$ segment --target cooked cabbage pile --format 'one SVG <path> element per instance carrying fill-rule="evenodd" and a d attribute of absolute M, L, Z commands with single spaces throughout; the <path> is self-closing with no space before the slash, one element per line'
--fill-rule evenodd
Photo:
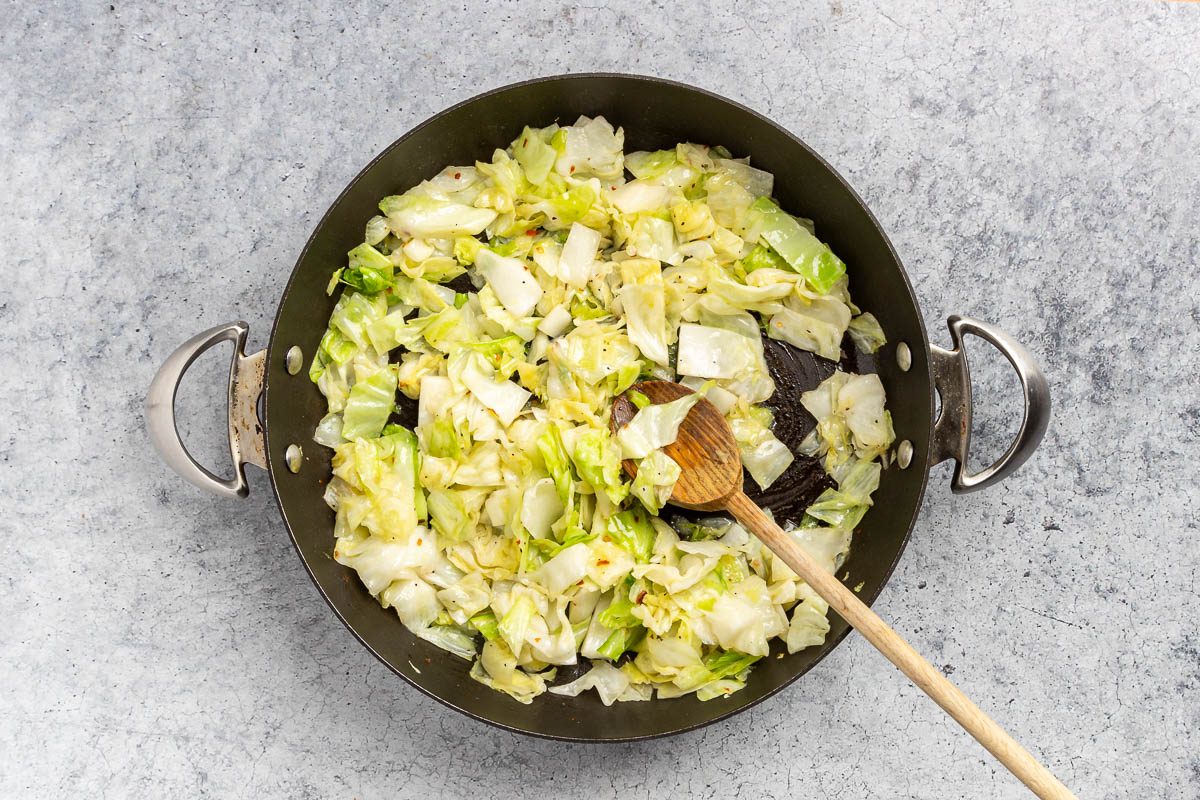
<path fill-rule="evenodd" d="M 388 196 L 328 288 L 341 293 L 309 373 L 329 403 L 313 438 L 336 452 L 325 499 L 336 515 L 334 559 L 356 571 L 369 592 L 418 636 L 469 661 L 473 678 L 526 704 L 545 691 L 571 696 L 594 688 L 604 703 L 697 694 L 702 701 L 736 692 L 776 637 L 792 652 L 824 642 L 827 605 L 741 526 L 719 519 L 671 524 L 658 516 L 680 472 L 664 451 L 695 398 L 642 408 L 618 437 L 609 433 L 610 403 L 641 378 L 675 380 L 700 391 L 727 416 L 750 476 L 761 488 L 773 483 L 796 457 L 772 432 L 773 383 L 764 359 L 763 334 L 837 362 L 847 332 L 860 349 L 873 352 L 885 340 L 876 319 L 850 302 L 843 263 L 814 234 L 811 222 L 788 215 L 771 198 L 774 177 L 721 148 L 687 144 L 656 152 L 623 152 L 624 134 L 602 118 L 582 118 L 569 127 L 528 128 L 487 162 L 451 167 L 401 195 Z M 789 527 L 797 540 L 831 571 L 841 564 L 877 484 L 894 435 L 878 377 L 838 372 L 798 400 L 818 421 L 802 455 L 820 458 L 836 484 Z M 398 394 L 417 401 L 416 425 L 410 429 L 395 423 Z M 556 666 L 591 665 L 573 682 L 555 686 Z M 639 460 L 636 481 L 622 473 L 622 458 Z"/>

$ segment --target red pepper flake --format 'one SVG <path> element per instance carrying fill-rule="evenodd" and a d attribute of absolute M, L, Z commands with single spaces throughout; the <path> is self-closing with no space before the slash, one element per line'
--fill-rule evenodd
<path fill-rule="evenodd" d="M 569 173 L 574 173 L 576 169 L 575 165 L 571 165 L 569 169 Z"/>
<path fill-rule="evenodd" d="M 536 234 L 536 230 L 534 229 L 530 229 L 525 232 L 527 236 L 535 236 Z"/>
<path fill-rule="evenodd" d="M 601 559 L 596 562 L 597 566 L 605 566 L 610 564 L 610 561 L 606 559 Z"/>
<path fill-rule="evenodd" d="M 635 603 L 641 605 L 647 593 L 646 590 L 642 590 L 637 596 Z"/>
<path fill-rule="evenodd" d="M 456 180 L 461 178 L 461 172 L 456 172 L 455 174 L 454 172 L 454 177 Z"/>

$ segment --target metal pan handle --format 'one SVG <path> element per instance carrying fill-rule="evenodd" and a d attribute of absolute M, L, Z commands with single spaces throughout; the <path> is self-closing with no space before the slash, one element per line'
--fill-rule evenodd
<path fill-rule="evenodd" d="M 953 458 L 956 462 L 951 487 L 956 494 L 974 491 L 998 482 L 1016 470 L 1030 457 L 1042 439 L 1048 426 L 1051 404 L 1048 382 L 1030 354 L 1023 346 L 998 328 L 974 319 L 952 315 L 947 320 L 954 347 L 951 351 L 932 345 L 932 363 L 935 386 L 941 398 L 941 411 L 934 425 L 931 465 Z M 968 472 L 967 466 L 972 424 L 972 390 L 963 336 L 969 333 L 988 341 L 1002 353 L 1017 372 L 1024 397 L 1024 410 L 1022 422 L 1014 440 L 1005 453 L 992 465 L 978 472 Z"/>
<path fill-rule="evenodd" d="M 146 402 L 146 422 L 151 441 L 162 459 L 179 475 L 200 488 L 225 497 L 244 497 L 248 495 L 248 485 L 244 472 L 244 464 L 252 464 L 266 470 L 264 437 L 255 406 L 262 392 L 266 350 L 247 356 L 244 351 L 248 330 L 246 322 L 237 321 L 214 327 L 191 338 L 172 353 L 159 369 L 150 386 Z M 227 480 L 218 477 L 196 461 L 183 444 L 177 428 L 174 405 L 180 382 L 188 369 L 200 355 L 214 346 L 225 341 L 233 341 L 235 345 L 230 367 L 227 406 L 230 456 L 235 469 L 234 478 Z"/>

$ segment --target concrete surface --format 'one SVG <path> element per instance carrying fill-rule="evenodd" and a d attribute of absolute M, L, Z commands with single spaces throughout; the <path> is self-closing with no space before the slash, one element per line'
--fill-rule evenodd
<path fill-rule="evenodd" d="M 943 316 L 962 312 L 1000 323 L 1040 356 L 1054 384 L 1055 421 L 1037 458 L 998 490 L 952 497 L 940 466 L 908 552 L 878 608 L 1085 798 L 1200 798 L 1200 585 L 1197 574 L 1200 293 L 1200 5 L 1150 2 L 1040 3 L 669 3 L 622 0 L 568 8 L 546 3 L 259 8 L 247 3 L 128 4 L 9 4 L 0 31 L 0 181 L 5 193 L 0 352 L 6 413 L 0 417 L 0 525 L 6 557 L 0 591 L 0 797 L 607 797 L 1020 798 L 1024 790 L 855 637 L 787 693 L 724 724 L 671 740 L 600 749 L 519 738 L 458 717 L 408 688 L 354 642 L 317 596 L 285 536 L 263 474 L 255 472 L 250 500 L 222 503 L 169 475 L 148 446 L 141 415 L 143 393 L 160 360 L 191 333 L 234 318 L 250 321 L 253 345 L 262 346 L 276 299 L 309 229 L 350 177 L 389 141 L 437 110 L 493 86 L 557 71 L 624 70 L 687 80 L 750 104 L 798 133 L 842 171 L 874 209 L 908 265 L 936 342 L 946 343 Z M 210 463 L 220 463 L 220 355 L 204 360 L 180 401 L 190 440 Z M 980 451 L 997 454 L 1014 426 L 1012 376 L 979 346 Z"/>

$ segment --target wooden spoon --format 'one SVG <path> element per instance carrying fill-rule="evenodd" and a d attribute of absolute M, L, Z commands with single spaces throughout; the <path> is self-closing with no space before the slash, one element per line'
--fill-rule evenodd
<path fill-rule="evenodd" d="M 821 566 L 743 492 L 743 475 L 740 454 L 729 425 L 719 411 L 706 399 L 694 405 L 680 428 L 677 440 L 663 449 L 682 469 L 670 500 L 674 505 L 707 511 L 726 510 L 756 536 L 848 622 L 1039 797 L 1048 800 L 1075 800 L 1075 795 L 1027 751 L 834 576 Z M 687 387 L 667 381 L 646 381 L 631 387 L 658 405 L 691 393 Z M 614 401 L 610 422 L 614 434 L 636 414 L 637 408 L 624 393 Z M 636 476 L 636 464 L 626 459 L 624 469 Z"/>

